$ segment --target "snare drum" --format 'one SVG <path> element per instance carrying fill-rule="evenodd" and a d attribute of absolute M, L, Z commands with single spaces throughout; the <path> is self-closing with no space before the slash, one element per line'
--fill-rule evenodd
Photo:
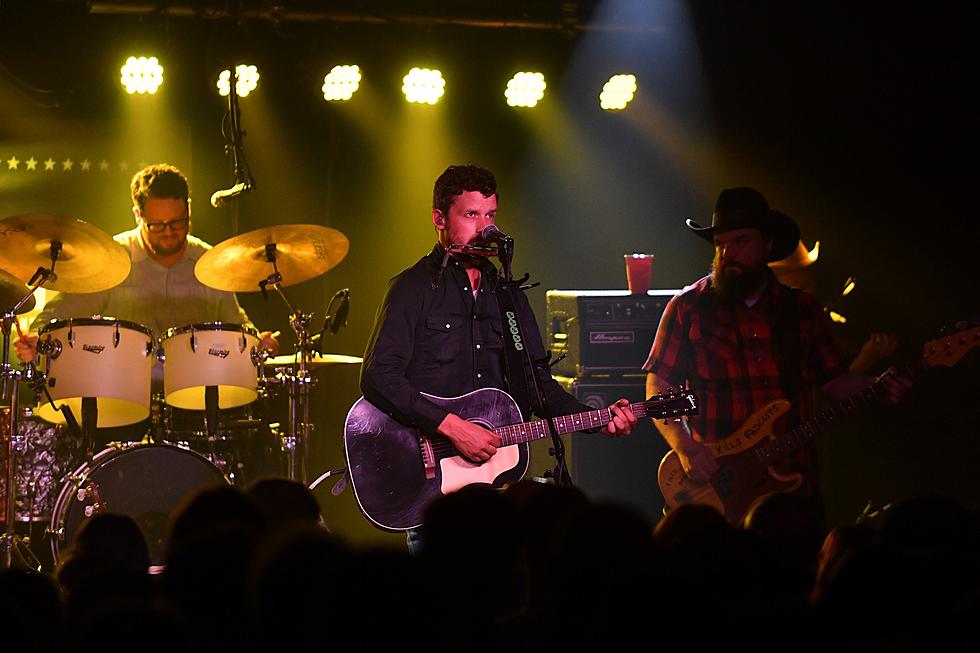
<path fill-rule="evenodd" d="M 57 404 L 69 405 L 80 423 L 82 398 L 97 398 L 98 428 L 125 426 L 142 421 L 149 416 L 153 339 L 152 332 L 141 324 L 109 318 L 75 318 L 66 320 L 53 321 L 39 331 L 39 350 L 44 356 L 48 392 Z M 65 419 L 62 412 L 45 403 L 35 409 L 38 415 L 48 421 L 64 425 Z"/>
<path fill-rule="evenodd" d="M 166 403 L 177 408 L 196 410 L 205 410 L 205 389 L 210 386 L 218 387 L 218 409 L 233 408 L 251 403 L 257 399 L 259 337 L 256 329 L 243 325 L 213 322 L 168 329 L 161 338 L 161 357 L 164 362 L 164 393 Z"/>
<path fill-rule="evenodd" d="M 165 557 L 164 546 L 172 514 L 185 498 L 200 490 L 229 483 L 221 471 L 202 456 L 192 451 L 169 445 L 126 444 L 104 450 L 95 456 L 91 463 L 84 463 L 68 478 L 55 503 L 51 524 L 51 544 L 55 563 L 60 562 L 62 551 L 72 545 L 82 524 L 90 517 L 101 511 L 131 516 L 135 521 L 146 539 L 152 566 L 163 565 Z"/>
<path fill-rule="evenodd" d="M 76 467 L 85 454 L 81 439 L 71 434 L 65 427 L 48 423 L 33 415 L 30 408 L 20 408 L 18 419 L 18 432 L 12 441 L 15 460 L 15 520 L 21 522 L 37 522 L 50 520 L 57 495 L 65 476 Z M 0 470 L 6 470 L 8 447 L 9 407 L 0 411 L 3 436 L 0 440 L 3 444 L 0 454 Z M 0 477 L 0 521 L 4 521 L 7 490 L 7 476 L 4 472 Z"/>

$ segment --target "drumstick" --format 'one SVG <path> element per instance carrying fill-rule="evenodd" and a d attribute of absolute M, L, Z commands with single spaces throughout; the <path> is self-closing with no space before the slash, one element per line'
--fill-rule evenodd
<path fill-rule="evenodd" d="M 24 335 L 20 325 L 19 319 L 15 319 L 14 322 L 19 337 L 23 339 Z"/>

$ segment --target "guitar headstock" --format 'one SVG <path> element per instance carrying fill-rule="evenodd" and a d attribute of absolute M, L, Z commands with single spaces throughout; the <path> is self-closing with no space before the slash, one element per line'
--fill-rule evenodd
<path fill-rule="evenodd" d="M 973 324 L 966 322 L 960 322 L 955 325 L 958 330 L 944 335 L 928 342 L 924 346 L 923 360 L 930 367 L 940 365 L 948 367 L 954 365 L 972 348 L 980 345 L 980 328 L 974 319 Z"/>
<path fill-rule="evenodd" d="M 696 397 L 693 393 L 685 389 L 673 391 L 652 396 L 646 402 L 646 416 L 655 419 L 665 419 L 696 414 L 698 410 Z"/>

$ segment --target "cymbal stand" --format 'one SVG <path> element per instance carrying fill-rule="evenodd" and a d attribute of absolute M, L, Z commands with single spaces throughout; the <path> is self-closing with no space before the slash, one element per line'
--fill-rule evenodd
<path fill-rule="evenodd" d="M 272 264 L 274 273 L 258 284 L 263 294 L 267 299 L 267 286 L 272 286 L 285 303 L 290 312 L 290 325 L 294 332 L 297 342 L 296 350 L 298 354 L 295 368 L 283 369 L 280 373 L 282 383 L 287 389 L 289 418 L 286 435 L 281 437 L 283 449 L 287 455 L 288 475 L 290 479 L 307 485 L 307 463 L 310 452 L 310 440 L 313 427 L 310 421 L 310 397 L 316 382 L 310 371 L 310 363 L 313 350 L 312 335 L 309 329 L 313 316 L 294 308 L 282 290 L 283 278 L 277 267 L 275 255 L 276 243 L 266 244 L 266 260 Z"/>
<path fill-rule="evenodd" d="M 9 392 L 10 413 L 7 424 L 6 487 L 6 499 L 4 508 L 5 530 L 1 538 L 2 568 L 9 569 L 13 566 L 14 551 L 17 550 L 24 558 L 26 562 L 29 555 L 32 567 L 37 560 L 29 548 L 29 538 L 22 540 L 15 534 L 16 514 L 16 451 L 15 442 L 19 433 L 19 384 L 21 380 L 35 381 L 35 373 L 33 365 L 29 363 L 23 365 L 24 370 L 17 370 L 10 364 L 9 355 L 11 336 L 18 310 L 32 297 L 36 290 L 49 281 L 58 279 L 53 270 L 62 246 L 60 242 L 52 241 L 50 246 L 51 268 L 39 267 L 28 283 L 29 290 L 15 305 L 4 311 L 0 319 L 3 336 L 2 364 L 0 364 L 0 378 L 2 378 L 2 393 L 0 403 L 5 403 Z"/>

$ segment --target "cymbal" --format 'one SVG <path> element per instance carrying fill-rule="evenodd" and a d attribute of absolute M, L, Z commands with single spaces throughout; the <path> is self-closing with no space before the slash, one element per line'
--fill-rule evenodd
<path fill-rule="evenodd" d="M 30 288 L 14 276 L 0 268 L 0 312 L 5 311 L 11 308 L 29 292 Z M 25 313 L 33 310 L 36 304 L 36 300 L 33 293 L 24 304 L 17 310 L 17 314 Z"/>
<path fill-rule="evenodd" d="M 42 214 L 22 214 L 5 218 L 0 223 L 0 257 L 6 270 L 26 284 L 39 267 L 51 268 L 50 248 L 53 240 L 62 244 L 54 269 L 57 279 L 44 284 L 46 288 L 68 293 L 89 293 L 110 289 L 128 278 L 132 263 L 127 251 L 102 230 L 82 220 L 68 217 Z"/>
<path fill-rule="evenodd" d="M 195 266 L 195 275 L 201 283 L 219 290 L 238 292 L 258 291 L 260 282 L 273 273 L 273 265 L 267 261 L 266 246 L 275 244 L 276 266 L 282 277 L 281 287 L 291 286 L 320 275 L 337 265 L 349 252 L 349 239 L 338 230 L 321 225 L 305 224 L 287 224 L 262 228 L 232 237 L 214 246 L 199 259 Z"/>
<path fill-rule="evenodd" d="M 364 360 L 360 357 L 337 354 L 316 354 L 311 356 L 307 367 L 314 368 L 322 367 L 327 365 L 346 364 L 361 364 Z M 298 365 L 298 358 L 296 354 L 287 354 L 269 358 L 265 361 L 265 365 L 274 367 L 283 366 Z"/>

